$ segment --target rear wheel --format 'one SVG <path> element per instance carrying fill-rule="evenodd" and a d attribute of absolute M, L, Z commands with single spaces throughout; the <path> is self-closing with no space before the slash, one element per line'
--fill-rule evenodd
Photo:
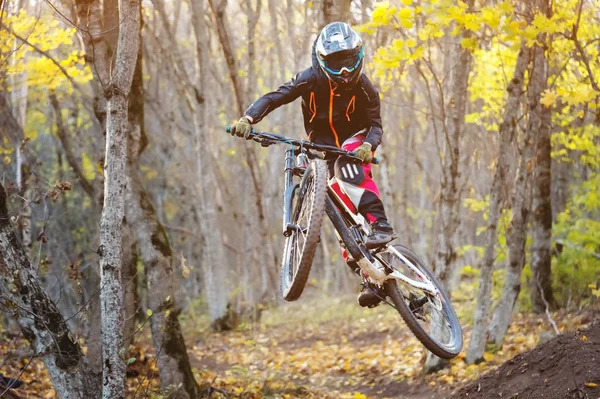
<path fill-rule="evenodd" d="M 441 358 L 448 359 L 456 357 L 462 349 L 463 343 L 462 331 L 456 314 L 444 289 L 432 273 L 416 255 L 406 248 L 400 245 L 396 245 L 392 247 L 418 269 L 418 273 L 408 267 L 404 260 L 398 256 L 396 252 L 389 249 L 376 256 L 392 269 L 398 271 L 410 279 L 417 281 L 428 281 L 434 285 L 437 291 L 436 295 L 431 294 L 403 281 L 392 279 L 385 281 L 384 287 L 387 294 L 407 325 L 419 341 L 430 351 Z"/>
<path fill-rule="evenodd" d="M 325 202 L 327 186 L 328 170 L 324 162 L 320 160 L 312 160 L 305 172 L 294 200 L 292 222 L 297 227 L 285 241 L 280 283 L 282 294 L 285 300 L 290 301 L 297 300 L 301 295 L 308 279 L 314 256 L 319 240 L 320 232 L 325 213 Z"/>

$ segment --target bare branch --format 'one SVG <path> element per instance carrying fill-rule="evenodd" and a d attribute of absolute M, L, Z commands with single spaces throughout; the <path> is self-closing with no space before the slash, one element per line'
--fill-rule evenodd
<path fill-rule="evenodd" d="M 49 95 L 50 102 L 54 111 L 55 117 L 55 121 L 57 128 L 57 134 L 65 152 L 67 160 L 77 177 L 84 190 L 90 197 L 95 202 L 95 191 L 92 185 L 85 177 L 74 154 L 68 138 L 67 132 L 63 121 L 59 103 L 55 93 L 51 91 Z"/>

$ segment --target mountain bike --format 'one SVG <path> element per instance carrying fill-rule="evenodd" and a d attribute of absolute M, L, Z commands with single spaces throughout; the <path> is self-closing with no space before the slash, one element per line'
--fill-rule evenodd
<path fill-rule="evenodd" d="M 331 187 L 339 180 L 334 176 L 330 179 L 327 165 L 323 159 L 326 155 L 347 157 L 358 164 L 362 161 L 352 153 L 337 147 L 289 138 L 278 134 L 253 130 L 248 139 L 259 143 L 265 147 L 278 144 L 286 144 L 290 147 L 285 151 L 283 224 L 282 231 L 285 240 L 280 279 L 281 292 L 286 301 L 295 301 L 300 297 L 307 283 L 313 260 L 320 238 L 322 224 L 327 214 L 333 225 L 340 245 L 359 268 L 358 272 L 367 288 L 379 296 L 381 300 L 394 308 L 401 316 L 411 331 L 427 349 L 441 358 L 449 359 L 458 355 L 462 349 L 463 341 L 461 328 L 455 312 L 445 291 L 434 275 L 416 255 L 404 246 L 390 243 L 368 250 L 364 241 L 371 232 L 369 222 L 361 215 L 352 211 Z"/>

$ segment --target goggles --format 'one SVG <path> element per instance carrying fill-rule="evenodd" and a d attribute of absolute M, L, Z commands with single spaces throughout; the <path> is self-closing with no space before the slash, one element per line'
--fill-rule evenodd
<path fill-rule="evenodd" d="M 335 56 L 330 59 L 324 59 L 322 62 L 324 69 L 328 72 L 334 75 L 341 75 L 345 71 L 349 73 L 353 72 L 359 67 L 362 60 L 364 56 L 364 48 L 361 47 L 360 51 L 353 54 L 348 54 L 340 56 Z"/>

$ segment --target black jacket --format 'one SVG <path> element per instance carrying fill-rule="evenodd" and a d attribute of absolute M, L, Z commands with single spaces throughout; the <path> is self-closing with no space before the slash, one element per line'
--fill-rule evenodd
<path fill-rule="evenodd" d="M 366 75 L 362 74 L 356 85 L 347 90 L 337 87 L 326 76 L 319 66 L 313 47 L 313 66 L 299 73 L 289 81 L 280 86 L 277 90 L 266 94 L 259 98 L 246 110 L 245 115 L 252 117 L 253 123 L 257 123 L 273 110 L 302 96 L 302 109 L 305 127 L 309 140 L 317 143 L 333 145 L 340 147 L 344 141 L 362 129 L 366 129 L 368 133 L 365 141 L 370 143 L 374 151 L 381 142 L 383 132 L 380 111 L 380 100 L 378 92 Z"/>

